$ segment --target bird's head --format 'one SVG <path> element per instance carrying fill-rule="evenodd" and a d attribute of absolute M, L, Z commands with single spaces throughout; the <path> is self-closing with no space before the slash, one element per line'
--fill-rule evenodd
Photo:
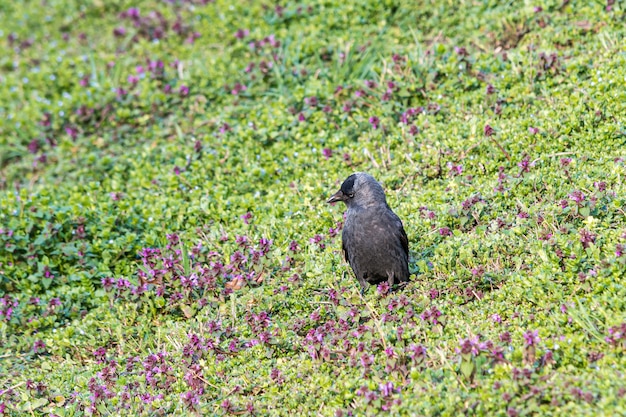
<path fill-rule="evenodd" d="M 356 206 L 365 207 L 380 204 L 387 204 L 384 192 L 380 184 L 369 174 L 361 172 L 357 172 L 349 176 L 343 183 L 340 189 L 327 200 L 328 204 L 343 201 L 348 208 Z"/>

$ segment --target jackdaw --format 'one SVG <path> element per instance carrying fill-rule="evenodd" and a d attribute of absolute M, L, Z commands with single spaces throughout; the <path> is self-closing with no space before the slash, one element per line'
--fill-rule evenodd
<path fill-rule="evenodd" d="M 408 282 L 409 278 L 408 261 L 408 239 L 400 219 L 388 206 L 383 188 L 373 177 L 366 173 L 358 172 L 349 176 L 342 184 L 340 189 L 328 199 L 328 203 L 342 201 L 346 204 L 347 209 L 342 236 L 342 247 L 345 259 L 347 260 L 361 285 L 361 293 L 367 288 L 366 283 L 374 285 L 387 281 L 392 288 L 396 284 Z"/>

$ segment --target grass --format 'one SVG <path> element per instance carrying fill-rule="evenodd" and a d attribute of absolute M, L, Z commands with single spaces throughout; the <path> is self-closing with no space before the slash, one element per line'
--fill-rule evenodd
<path fill-rule="evenodd" d="M 537 3 L 394 1 L 349 3 L 318 1 L 274 4 L 191 1 L 85 2 L 59 0 L 0 5 L 0 73 L 0 413 L 7 415 L 427 415 L 624 415 L 626 326 L 624 275 L 626 270 L 625 171 L 626 58 L 623 4 L 578 1 Z M 326 206 L 325 200 L 353 171 L 367 171 L 379 179 L 395 212 L 402 218 L 410 241 L 412 281 L 404 290 L 388 294 L 374 287 L 362 297 L 340 250 L 341 208 Z"/>

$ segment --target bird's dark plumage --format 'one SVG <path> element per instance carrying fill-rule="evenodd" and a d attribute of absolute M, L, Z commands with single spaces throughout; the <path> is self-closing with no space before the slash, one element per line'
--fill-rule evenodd
<path fill-rule="evenodd" d="M 388 206 L 384 192 L 379 183 L 369 174 L 358 172 L 349 176 L 342 184 L 340 190 L 329 199 L 328 203 L 343 201 L 347 207 L 346 217 L 342 235 L 342 246 L 345 258 L 349 263 L 362 287 L 365 288 L 367 283 L 375 285 L 385 281 L 392 285 L 409 281 L 408 258 L 408 239 L 400 219 Z"/>

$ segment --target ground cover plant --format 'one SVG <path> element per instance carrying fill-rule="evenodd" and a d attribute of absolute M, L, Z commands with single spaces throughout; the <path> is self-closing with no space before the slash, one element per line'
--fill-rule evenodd
<path fill-rule="evenodd" d="M 326 0 L 286 2 L 36 0 L 0 4 L 0 184 L 0 415 L 338 415 L 625 415 L 626 292 L 625 145 L 626 86 L 625 8 L 615 1 L 460 2 L 424 1 L 343 2 Z M 410 242 L 412 282 L 400 292 L 374 286 L 363 296 L 341 253 L 342 210 L 323 203 L 347 175 L 365 170 L 382 182 L 393 210 L 402 218 Z"/>

